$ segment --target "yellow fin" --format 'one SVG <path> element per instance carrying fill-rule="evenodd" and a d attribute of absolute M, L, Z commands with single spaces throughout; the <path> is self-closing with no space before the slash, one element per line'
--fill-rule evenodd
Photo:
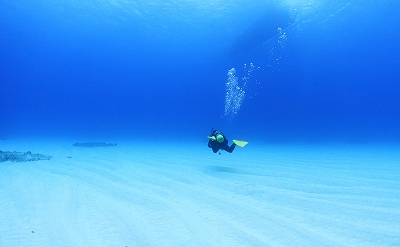
<path fill-rule="evenodd" d="M 237 140 L 233 140 L 233 144 L 234 142 L 237 146 L 242 147 L 246 146 L 248 143 L 247 141 Z"/>
<path fill-rule="evenodd" d="M 216 137 L 214 136 L 206 136 L 213 141 L 217 140 L 216 139 Z"/>

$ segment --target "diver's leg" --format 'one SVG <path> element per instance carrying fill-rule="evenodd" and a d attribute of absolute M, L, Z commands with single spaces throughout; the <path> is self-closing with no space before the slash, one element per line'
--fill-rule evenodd
<path fill-rule="evenodd" d="M 233 144 L 229 147 L 227 144 L 224 148 L 224 150 L 230 153 L 232 153 L 235 148 L 236 144 L 232 143 Z"/>

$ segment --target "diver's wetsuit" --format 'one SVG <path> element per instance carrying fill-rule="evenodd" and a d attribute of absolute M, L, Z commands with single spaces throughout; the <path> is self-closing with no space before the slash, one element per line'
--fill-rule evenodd
<path fill-rule="evenodd" d="M 226 137 L 223 134 L 223 133 L 217 130 L 213 130 L 211 134 L 211 136 L 217 136 L 217 134 L 221 134 L 224 138 L 224 140 L 221 144 L 217 141 L 216 140 L 214 141 L 210 139 L 208 143 L 208 147 L 211 148 L 212 148 L 213 152 L 216 153 L 221 149 L 226 151 L 230 153 L 232 153 L 235 148 L 236 144 L 232 143 L 232 145 L 230 146 L 228 145 L 228 141 Z"/>

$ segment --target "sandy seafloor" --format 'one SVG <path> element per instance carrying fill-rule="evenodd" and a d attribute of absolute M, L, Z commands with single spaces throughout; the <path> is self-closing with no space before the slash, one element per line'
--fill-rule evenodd
<path fill-rule="evenodd" d="M 133 141 L 119 141 L 117 147 L 97 148 L 72 147 L 73 141 L 41 141 L 1 140 L 0 147 L 1 151 L 30 151 L 54 156 L 52 160 L 21 163 L 0 162 L 0 246 L 164 246 L 400 246 L 400 145 L 334 144 L 276 144 L 250 143 L 246 148 L 235 150 L 233 154 L 213 154 L 204 143 L 155 142 L 145 144 Z"/>

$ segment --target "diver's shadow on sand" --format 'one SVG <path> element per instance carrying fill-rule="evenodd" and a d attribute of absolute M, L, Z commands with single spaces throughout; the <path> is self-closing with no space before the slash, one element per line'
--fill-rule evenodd
<path fill-rule="evenodd" d="M 222 166 L 210 166 L 209 165 L 208 170 L 215 172 L 224 173 L 228 173 L 238 174 L 242 173 L 238 170 L 230 167 Z"/>

